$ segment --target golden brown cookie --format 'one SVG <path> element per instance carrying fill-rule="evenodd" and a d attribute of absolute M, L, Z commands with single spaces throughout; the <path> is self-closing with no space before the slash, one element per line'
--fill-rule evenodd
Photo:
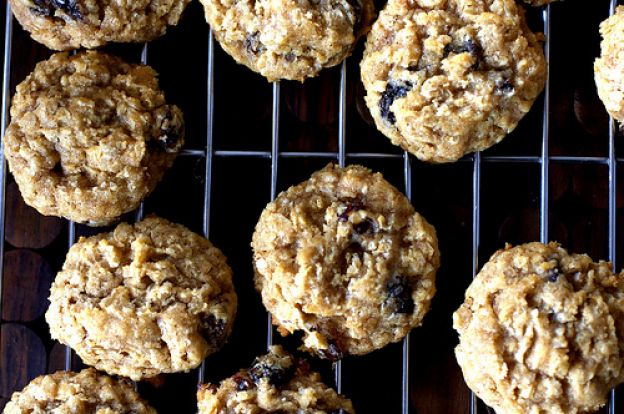
<path fill-rule="evenodd" d="M 624 275 L 613 273 L 609 262 L 594 263 L 587 255 L 570 254 L 557 244 L 528 243 L 513 248 L 509 246 L 495 253 L 478 274 L 466 292 L 465 302 L 454 315 L 454 326 L 460 336 L 460 342 L 456 349 L 457 359 L 469 387 L 499 414 L 572 414 L 592 412 L 605 404 L 608 390 L 624 381 Z"/>
<path fill-rule="evenodd" d="M 624 122 L 624 12 L 624 6 L 618 6 L 614 15 L 613 15 L 600 24 L 600 32 L 603 38 L 601 45 L 601 53 L 600 57 L 596 59 L 594 66 L 594 75 L 599 97 L 602 101 L 610 115 L 621 123 Z"/>
<path fill-rule="evenodd" d="M 30 33 L 33 39 L 55 50 L 63 50 L 98 47 L 110 42 L 142 42 L 149 41 L 164 35 L 168 26 L 177 24 L 189 0 L 143 0 L 121 1 L 99 0 L 9 0 L 13 13 L 22 26 Z"/>
<path fill-rule="evenodd" d="M 279 331 L 284 334 L 303 331 L 304 348 L 324 358 L 337 359 L 347 354 L 364 354 L 401 339 L 414 327 L 420 325 L 435 292 L 435 274 L 440 262 L 435 229 L 421 216 L 415 212 L 408 199 L 380 175 L 360 166 L 350 166 L 344 169 L 331 164 L 312 175 L 310 179 L 283 192 L 265 208 L 255 229 L 253 242 L 256 288 L 261 292 L 264 305 L 271 313 Z"/>
<path fill-rule="evenodd" d="M 320 0 L 316 1 L 282 0 L 261 0 L 257 1 L 245 0 L 201 0 L 205 9 L 206 20 L 210 25 L 216 38 L 224 49 L 229 54 L 238 62 L 263 75 L 270 81 L 287 79 L 303 81 L 307 78 L 316 76 L 321 69 L 339 64 L 350 54 L 357 40 L 369 30 L 374 13 L 373 0 Z"/>
<path fill-rule="evenodd" d="M 394 143 L 425 161 L 436 162 L 453 162 L 469 152 L 484 150 L 500 141 L 515 128 L 543 89 L 546 77 L 546 66 L 544 56 L 536 37 L 526 25 L 522 8 L 512 0 L 389 0 L 368 36 L 361 66 L 362 79 L 366 92 L 365 100 L 378 129 Z"/>
<path fill-rule="evenodd" d="M 539 6 L 543 6 L 554 2 L 559 0 L 522 0 L 526 3 L 531 6 L 537 7 Z"/>
<path fill-rule="evenodd" d="M 52 337 L 73 348 L 85 363 L 112 374 L 127 376 L 135 380 L 152 377 L 162 373 L 187 371 L 198 366 L 206 356 L 219 350 L 230 334 L 236 311 L 237 299 L 232 283 L 231 271 L 223 254 L 206 239 L 177 224 L 152 216 L 134 225 L 122 223 L 113 232 L 82 239 L 69 250 L 62 269 L 58 274 L 51 288 L 50 305 L 46 315 Z"/>
<path fill-rule="evenodd" d="M 231 377 L 222 381 L 220 385 L 205 384 L 198 390 L 198 414 L 244 414 L 257 413 L 310 414 L 355 414 L 350 400 L 340 395 L 322 382 L 319 374 L 310 370 L 309 366 L 305 360 L 297 360 L 287 353 L 279 346 L 272 346 L 269 353 L 256 359 L 249 369 L 243 369 Z"/>
<path fill-rule="evenodd" d="M 167 104 L 163 92 L 159 89 L 156 72 L 148 66 L 128 64 L 118 58 L 98 52 L 85 52 L 71 56 L 66 53 L 59 53 L 38 64 L 35 69 L 17 88 L 11 107 L 11 122 L 7 129 L 4 142 L 6 158 L 25 201 L 44 215 L 60 216 L 92 225 L 104 225 L 116 221 L 121 214 L 134 210 L 153 189 L 173 162 L 183 143 L 184 125 L 182 113 L 176 106 Z"/>
<path fill-rule="evenodd" d="M 4 409 L 3 414 L 58 414 L 62 413 L 81 414 L 124 414 L 128 413 L 143 414 L 156 414 L 155 410 L 148 405 L 139 395 L 128 380 L 115 380 L 90 368 L 77 373 L 61 371 L 48 375 L 40 376 L 29 383 L 22 391 L 14 393 Z"/>

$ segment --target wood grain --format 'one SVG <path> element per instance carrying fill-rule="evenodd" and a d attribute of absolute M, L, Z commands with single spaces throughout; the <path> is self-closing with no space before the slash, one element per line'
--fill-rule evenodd
<path fill-rule="evenodd" d="M 24 325 L 12 323 L 4 323 L 0 329 L 0 397 L 9 398 L 13 392 L 20 390 L 28 384 L 34 378 L 46 372 L 46 351 L 40 338 L 31 330 Z"/>
<path fill-rule="evenodd" d="M 33 208 L 25 204 L 16 183 L 12 182 L 7 186 L 6 195 L 6 213 L 5 236 L 7 242 L 16 247 L 25 248 L 42 248 L 47 246 L 55 240 L 61 232 L 64 221 L 60 218 L 41 215 Z"/>
<path fill-rule="evenodd" d="M 48 305 L 49 290 L 54 277 L 51 267 L 42 256 L 30 250 L 20 249 L 5 253 L 4 266 L 4 280 L 2 308 L 2 319 L 8 321 L 15 321 L 26 322 L 35 320 L 44 313 Z"/>

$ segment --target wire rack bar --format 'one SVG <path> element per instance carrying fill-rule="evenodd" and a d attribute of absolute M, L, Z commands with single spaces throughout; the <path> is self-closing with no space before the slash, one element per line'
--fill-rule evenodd
<path fill-rule="evenodd" d="M 207 86 L 206 90 L 207 94 L 206 127 L 206 147 L 205 154 L 204 189 L 203 212 L 202 222 L 203 228 L 203 234 L 208 239 L 210 235 L 210 220 L 211 206 L 212 184 L 212 173 L 214 149 L 213 136 L 214 102 L 214 39 L 212 29 L 210 29 L 208 37 L 207 64 Z M 202 384 L 205 380 L 206 364 L 205 360 L 203 360 L 198 370 L 198 384 Z"/>
<path fill-rule="evenodd" d="M 609 157 L 583 156 L 571 156 L 547 155 L 546 159 L 548 163 L 567 164 L 586 164 L 609 165 Z M 541 164 L 544 159 L 544 155 L 528 156 L 511 156 L 481 155 L 481 163 L 528 163 Z M 214 151 L 214 156 L 222 158 L 235 157 L 242 157 L 271 159 L 272 152 L 267 151 L 223 150 Z M 336 152 L 305 152 L 289 151 L 277 153 L 279 158 L 318 158 L 337 159 L 340 155 Z M 404 154 L 398 153 L 379 153 L 357 152 L 345 152 L 345 158 L 364 159 L 403 159 Z M 191 156 L 202 157 L 206 155 L 203 150 L 190 150 L 181 150 L 180 156 Z M 473 162 L 473 156 L 470 155 L 459 160 L 460 163 Z M 624 158 L 616 158 L 615 161 L 619 163 L 624 162 Z"/>
<path fill-rule="evenodd" d="M 617 160 L 615 156 L 615 147 L 616 125 L 613 117 L 609 117 L 609 156 L 608 165 L 609 171 L 608 175 L 609 183 L 608 217 L 609 227 L 608 231 L 609 243 L 609 259 L 612 263 L 615 270 L 617 265 L 616 244 L 617 235 L 616 210 L 617 206 L 616 201 L 616 184 Z M 611 389 L 609 397 L 608 408 L 608 414 L 616 414 L 616 394 L 615 389 Z M 618 1 L 616 0 L 611 0 L 609 7 L 609 15 L 614 15 Z"/>
<path fill-rule="evenodd" d="M 148 61 L 148 42 L 144 43 L 141 51 L 140 60 L 141 64 L 146 65 L 147 65 Z M 145 212 L 145 208 L 144 203 L 142 200 L 141 202 L 135 213 L 135 221 L 140 221 L 144 218 Z"/>
<path fill-rule="evenodd" d="M 409 376 L 410 360 L 409 356 L 410 344 L 410 333 L 408 332 L 403 341 L 402 352 L 402 394 L 401 398 L 402 414 L 409 414 Z M 411 203 L 412 197 L 412 175 L 411 160 L 408 152 L 406 150 L 403 154 L 403 167 L 404 173 L 405 195 Z"/>
<path fill-rule="evenodd" d="M 472 224 L 473 222 L 472 231 L 472 265 L 473 279 L 476 275 L 478 270 L 479 262 L 480 227 L 480 210 L 481 202 L 480 198 L 481 192 L 481 153 L 479 151 L 473 155 L 473 187 Z M 470 414 L 478 414 L 477 403 L 477 398 L 474 392 L 470 391 L 470 403 L 469 410 Z"/>
<path fill-rule="evenodd" d="M 275 199 L 277 192 L 278 165 L 279 155 L 279 133 L 280 111 L 280 85 L 279 81 L 273 82 L 272 101 L 272 142 L 270 155 L 271 165 L 271 173 L 270 194 L 271 202 Z M 273 344 L 273 331 L 271 314 L 267 311 L 267 349 Z"/>
<path fill-rule="evenodd" d="M 5 196 L 7 169 L 4 154 L 4 137 L 9 118 L 10 94 L 10 82 L 12 51 L 13 23 L 12 14 L 9 1 L 6 4 L 4 54 L 2 93 L 2 113 L 0 123 L 2 140 L 0 143 L 0 237 L 0 312 L 2 309 L 4 266 L 4 252 L 5 248 L 4 241 L 5 217 Z"/>
<path fill-rule="evenodd" d="M 546 37 L 546 41 L 544 47 L 544 54 L 546 62 L 546 81 L 544 91 L 544 99 L 542 137 L 541 177 L 540 210 L 540 239 L 542 243 L 549 243 L 549 143 L 549 134 L 550 80 L 550 45 L 551 41 L 550 24 L 550 4 L 543 9 L 544 33 Z"/>
<path fill-rule="evenodd" d="M 338 135 L 338 149 L 337 160 L 340 167 L 345 167 L 346 161 L 345 150 L 346 152 L 346 99 L 347 69 L 346 60 L 342 62 L 340 74 L 339 98 Z M 334 363 L 333 367 L 336 387 L 338 393 L 342 393 L 342 360 L 339 360 Z"/>

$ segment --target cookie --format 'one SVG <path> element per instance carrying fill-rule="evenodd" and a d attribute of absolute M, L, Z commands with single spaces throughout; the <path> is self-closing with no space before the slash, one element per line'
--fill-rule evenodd
<path fill-rule="evenodd" d="M 624 19 L 624 6 L 618 6 L 614 14 L 600 24 L 600 32 L 603 38 L 601 44 L 601 53 L 600 57 L 596 59 L 594 66 L 594 76 L 599 96 L 611 116 L 621 123 L 624 122 Z"/>
<path fill-rule="evenodd" d="M 115 380 L 90 368 L 77 373 L 60 371 L 50 375 L 40 376 L 29 383 L 22 391 L 14 393 L 4 409 L 3 414 L 22 414 L 33 413 L 44 414 L 51 413 L 94 414 L 123 414 L 127 413 L 146 414 L 156 414 L 155 410 L 148 405 L 137 393 L 131 383 L 126 380 Z"/>
<path fill-rule="evenodd" d="M 187 371 L 198 366 L 206 356 L 219 350 L 230 334 L 236 311 L 237 299 L 232 283 L 231 271 L 223 254 L 206 239 L 177 224 L 152 216 L 134 225 L 122 223 L 112 232 L 81 239 L 69 251 L 62 269 L 57 275 L 50 292 L 50 306 L 45 316 L 53 338 L 73 348 L 85 363 L 111 374 L 122 375 L 137 380 L 165 373 Z"/>
<path fill-rule="evenodd" d="M 304 348 L 323 358 L 338 359 L 347 354 L 361 355 L 400 340 L 414 327 L 420 325 L 435 292 L 435 274 L 439 264 L 439 254 L 435 230 L 422 216 L 415 212 L 408 199 L 380 175 L 360 166 L 350 166 L 344 169 L 331 164 L 312 175 L 310 179 L 283 192 L 262 213 L 253 235 L 255 283 L 265 306 L 273 316 L 273 322 L 284 335 L 298 331 L 303 333 Z"/>
<path fill-rule="evenodd" d="M 543 6 L 554 2 L 559 0 L 523 0 L 525 3 L 531 6 L 537 7 L 539 6 Z"/>
<path fill-rule="evenodd" d="M 361 74 L 366 93 L 365 100 L 378 129 L 395 144 L 412 153 L 421 160 L 439 163 L 456 161 L 466 153 L 483 150 L 499 142 L 514 129 L 544 88 L 546 76 L 546 63 L 538 38 L 527 28 L 522 8 L 512 0 L 389 0 L 368 36 L 361 66 Z"/>
<path fill-rule="evenodd" d="M 176 25 L 190 0 L 143 0 L 121 1 L 81 0 L 9 0 L 14 15 L 26 31 L 30 32 L 33 39 L 55 50 L 64 50 L 99 47 L 109 42 L 146 42 L 164 35 L 168 26 Z"/>
<path fill-rule="evenodd" d="M 249 369 L 243 369 L 231 377 L 221 382 L 220 386 L 209 384 L 202 385 L 197 394 L 199 414 L 236 414 L 259 413 L 309 414 L 355 414 L 350 400 L 338 394 L 334 390 L 323 383 L 319 374 L 312 371 L 305 360 L 297 360 L 287 353 L 279 346 L 272 346 L 269 353 L 256 359 Z"/>
<path fill-rule="evenodd" d="M 6 158 L 25 202 L 45 215 L 59 216 L 91 225 L 104 225 L 116 221 L 121 214 L 134 210 L 153 189 L 173 162 L 183 143 L 184 129 L 183 115 L 177 106 L 167 104 L 158 84 L 156 72 L 148 66 L 128 64 L 117 58 L 98 52 L 86 52 L 71 56 L 66 53 L 59 53 L 38 64 L 34 70 L 17 88 L 11 107 L 11 122 L 7 129 L 4 141 Z"/>
<path fill-rule="evenodd" d="M 478 274 L 466 292 L 465 301 L 453 316 L 454 326 L 459 333 L 460 342 L 455 351 L 468 386 L 499 414 L 536 414 L 540 413 L 569 414 L 592 412 L 605 404 L 608 390 L 624 381 L 624 275 L 613 273 L 609 262 L 594 263 L 588 255 L 570 254 L 557 244 L 528 243 L 513 248 L 509 246 L 495 253 Z"/>
<path fill-rule="evenodd" d="M 316 76 L 323 68 L 338 65 L 350 54 L 358 38 L 367 32 L 374 14 L 373 0 L 321 0 L 315 1 L 279 0 L 275 1 L 263 0 L 256 1 L 246 0 L 201 0 L 204 6 L 206 19 L 223 49 L 238 62 L 263 75 L 270 81 L 285 79 L 303 81 L 307 78 Z"/>

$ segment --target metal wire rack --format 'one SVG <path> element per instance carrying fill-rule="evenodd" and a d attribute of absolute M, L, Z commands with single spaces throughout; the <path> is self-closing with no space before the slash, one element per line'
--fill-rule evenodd
<path fill-rule="evenodd" d="M 347 110 L 347 63 L 343 61 L 340 71 L 338 106 L 338 135 L 337 152 L 320 152 L 280 151 L 280 114 L 281 90 L 279 81 L 272 84 L 271 139 L 270 151 L 216 150 L 214 143 L 213 125 L 215 102 L 215 43 L 211 32 L 208 39 L 206 107 L 207 126 L 205 140 L 205 150 L 187 149 L 182 150 L 180 157 L 201 158 L 205 160 L 203 206 L 203 232 L 206 237 L 210 236 L 213 172 L 214 161 L 218 158 L 253 158 L 270 160 L 270 200 L 276 198 L 281 160 L 311 158 L 332 160 L 343 166 L 350 160 L 383 159 L 400 164 L 402 168 L 406 195 L 411 199 L 412 194 L 412 158 L 408 153 L 346 152 Z M 507 156 L 474 154 L 463 158 L 459 163 L 470 163 L 472 167 L 472 268 L 474 277 L 478 271 L 482 205 L 481 198 L 482 167 L 483 163 L 530 163 L 540 166 L 540 198 L 539 215 L 540 241 L 549 242 L 549 175 L 551 163 L 591 164 L 608 166 L 608 258 L 616 267 L 616 168 L 624 159 L 616 157 L 615 145 L 616 125 L 611 117 L 609 121 L 609 135 L 608 156 L 554 156 L 549 154 L 550 120 L 550 76 L 549 72 L 543 99 L 541 156 Z M 14 21 L 7 1 L 6 7 L 1 128 L 3 137 L 9 118 L 13 28 Z M 401 376 L 401 414 L 412 413 L 409 400 L 410 356 L 410 335 L 402 343 Z M 0 272 L 2 271 L 5 248 L 5 196 L 7 176 L 7 169 L 2 148 L 0 156 Z M 551 6 L 545 6 L 542 13 L 543 29 L 546 40 L 544 48 L 546 60 L 550 61 L 551 37 Z M 332 364 L 337 391 L 342 392 L 342 362 Z M 477 397 L 471 392 L 468 412 L 475 414 L 481 411 Z M 76 241 L 76 223 L 68 222 L 68 248 Z M 612 390 L 607 410 L 611 414 L 617 414 L 616 395 Z M 273 343 L 273 330 L 269 314 L 267 325 L 267 347 Z M 72 369 L 72 356 L 70 348 L 66 348 L 65 359 L 65 369 Z M 205 379 L 205 363 L 197 371 L 197 383 L 203 383 Z M 144 44 L 141 54 L 141 63 L 148 63 L 148 44 Z M 144 215 L 144 208 L 142 204 L 135 214 L 136 220 L 141 220 Z M 610 14 L 614 13 L 618 0 L 610 0 Z M 0 274 L 0 310 L 2 306 L 2 279 Z"/>

